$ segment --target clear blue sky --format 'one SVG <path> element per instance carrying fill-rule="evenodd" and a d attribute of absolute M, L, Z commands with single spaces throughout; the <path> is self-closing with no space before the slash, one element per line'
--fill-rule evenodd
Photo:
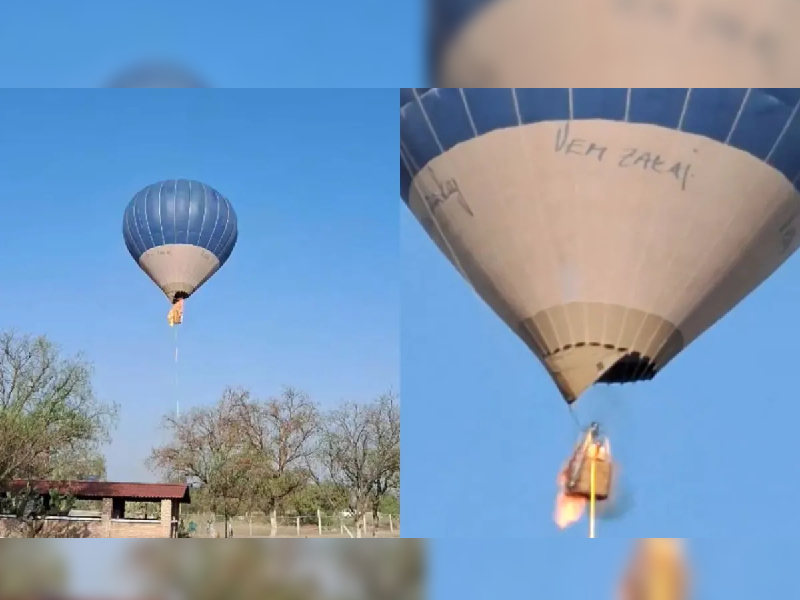
<path fill-rule="evenodd" d="M 632 546 L 632 539 L 609 539 L 583 543 L 563 539 L 556 540 L 454 540 L 432 544 L 433 551 L 431 596 L 438 599 L 481 600 L 488 598 L 516 598 L 558 600 L 576 600 L 593 597 L 605 599 L 612 598 L 621 572 L 625 568 Z M 732 544 L 726 540 L 689 540 L 688 550 L 695 579 L 693 600 L 756 600 L 787 597 L 787 593 L 796 589 L 796 566 L 800 556 L 797 542 L 778 540 L 755 540 L 746 538 Z"/>
<path fill-rule="evenodd" d="M 122 241 L 122 215 L 127 202 L 144 185 L 167 178 L 194 178 L 208 183 L 230 199 L 239 217 L 239 243 L 225 266 L 186 303 L 185 324 L 181 325 L 178 392 L 183 407 L 214 402 L 227 384 L 247 386 L 259 395 L 277 394 L 283 384 L 299 386 L 328 408 L 343 400 L 367 401 L 399 384 L 398 208 L 392 195 L 396 184 L 397 91 L 144 90 L 116 91 L 102 90 L 0 91 L 0 162 L 5 230 L 0 242 L 4 275 L 0 293 L 0 328 L 46 334 L 70 353 L 81 351 L 94 363 L 98 396 L 122 404 L 120 423 L 107 454 L 110 480 L 148 480 L 151 476 L 141 462 L 159 439 L 160 416 L 175 409 L 174 340 L 165 318 L 170 302 L 133 262 Z"/>
<path fill-rule="evenodd" d="M 797 299 L 800 295 L 800 257 L 793 257 L 761 287 L 667 366 L 654 380 L 632 385 L 594 388 L 578 402 L 577 413 L 584 423 L 597 416 L 611 427 L 611 445 L 621 463 L 633 507 L 623 518 L 599 524 L 599 537 L 780 537 L 800 526 L 800 516 L 793 505 L 800 488 L 795 474 L 798 409 Z M 578 434 L 561 396 L 537 360 L 462 280 L 403 205 L 401 216 L 401 356 L 403 400 L 404 530 L 405 536 L 462 537 L 478 536 L 579 538 L 587 535 L 585 521 L 560 534 L 552 522 L 556 474 Z"/>
<path fill-rule="evenodd" d="M 0 87 L 93 87 L 103 84 L 120 70 L 142 59 L 163 58 L 179 62 L 195 70 L 212 85 L 223 87 L 383 87 L 421 84 L 423 0 L 409 0 L 399 3 L 351 0 L 345 3 L 311 0 L 300 2 L 259 2 L 232 0 L 224 3 L 206 2 L 142 0 L 134 3 L 113 3 L 96 0 L 68 3 L 57 0 L 31 0 L 6 3 L 0 23 Z"/>

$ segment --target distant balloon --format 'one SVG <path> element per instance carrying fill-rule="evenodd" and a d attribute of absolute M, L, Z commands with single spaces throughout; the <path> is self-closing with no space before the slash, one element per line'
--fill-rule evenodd
<path fill-rule="evenodd" d="M 123 221 L 123 237 L 129 252 L 140 267 L 159 287 L 173 303 L 189 297 L 223 265 L 231 255 L 238 237 L 237 217 L 229 200 L 206 184 L 197 181 L 181 179 L 164 181 L 147 186 L 135 195 L 126 208 Z"/>
<path fill-rule="evenodd" d="M 401 90 L 401 196 L 436 244 L 493 309 L 543 363 L 567 402 L 573 402 L 594 382 L 621 383 L 650 379 L 775 271 L 798 248 L 800 157 L 800 88 L 520 88 L 468 89 L 426 88 Z"/>
<path fill-rule="evenodd" d="M 126 69 L 110 81 L 106 87 L 115 88 L 201 88 L 208 87 L 206 83 L 190 70 L 180 66 L 166 62 L 146 62 Z"/>

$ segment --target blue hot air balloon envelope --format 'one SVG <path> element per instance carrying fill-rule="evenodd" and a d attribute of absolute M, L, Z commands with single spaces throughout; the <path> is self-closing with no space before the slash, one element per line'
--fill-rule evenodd
<path fill-rule="evenodd" d="M 495 130 L 553 121 L 605 120 L 622 124 L 647 124 L 706 137 L 746 152 L 773 166 L 791 181 L 795 181 L 800 173 L 800 119 L 797 110 L 800 93 L 798 88 L 763 89 L 727 88 L 518 88 L 468 89 L 446 88 L 406 88 L 400 90 L 401 124 L 401 141 L 406 154 L 401 163 L 402 196 L 407 199 L 412 177 L 434 158 L 445 153 L 457 144 L 488 134 Z"/>
<path fill-rule="evenodd" d="M 123 226 L 123 238 L 130 254 L 140 267 L 162 290 L 172 302 L 189 297 L 229 259 L 238 238 L 237 216 L 229 200 L 213 188 L 199 181 L 180 179 L 163 181 L 146 186 L 131 199 L 124 213 Z"/>
<path fill-rule="evenodd" d="M 400 195 L 437 245 L 491 307 L 544 364 L 567 401 L 572 402 L 594 382 L 621 383 L 648 380 L 773 273 L 800 246 L 800 88 L 413 88 L 400 91 Z"/>
<path fill-rule="evenodd" d="M 193 72 L 185 67 L 163 61 L 161 62 L 147 62 L 136 65 L 123 71 L 114 78 L 106 87 L 119 88 L 203 88 L 209 86 Z"/>
<path fill-rule="evenodd" d="M 737 2 L 704 2 L 697 0 L 477 0 L 429 0 L 427 38 L 428 84 L 446 87 L 537 87 L 581 84 L 598 87 L 614 87 L 636 82 L 643 86 L 651 85 L 731 87 L 751 83 L 784 87 L 796 85 L 797 30 L 800 15 L 793 3 L 785 0 L 741 0 Z"/>

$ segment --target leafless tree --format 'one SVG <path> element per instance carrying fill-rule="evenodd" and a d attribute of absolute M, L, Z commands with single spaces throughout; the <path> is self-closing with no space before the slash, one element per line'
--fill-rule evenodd
<path fill-rule="evenodd" d="M 347 403 L 332 412 L 326 417 L 319 450 L 320 459 L 325 466 L 332 481 L 347 488 L 350 492 L 350 508 L 356 516 L 358 538 L 362 533 L 363 516 L 368 509 L 373 509 L 373 534 L 374 536 L 380 499 L 388 492 L 399 487 L 400 457 L 400 436 L 399 407 L 396 395 L 389 393 L 368 404 Z"/>
<path fill-rule="evenodd" d="M 371 498 L 373 517 L 373 536 L 377 527 L 379 508 L 382 500 L 388 493 L 400 490 L 400 409 L 397 396 L 390 392 L 379 397 L 370 407 L 370 425 L 375 441 L 375 449 L 372 468 L 375 474 L 375 484 L 371 494 Z"/>
<path fill-rule="evenodd" d="M 166 444 L 153 450 L 148 460 L 149 467 L 160 472 L 169 480 L 196 483 L 200 485 L 212 511 L 216 514 L 222 511 L 225 521 L 225 534 L 227 538 L 229 517 L 237 513 L 248 492 L 249 479 L 252 473 L 251 454 L 241 438 L 237 420 L 241 392 L 230 388 L 225 390 L 219 402 L 213 406 L 196 408 L 184 413 L 180 417 L 168 416 L 164 418 L 165 428 L 171 433 L 172 439 Z"/>
<path fill-rule="evenodd" d="M 242 439 L 252 452 L 250 484 L 251 505 L 270 515 L 270 537 L 276 537 L 278 529 L 277 511 L 285 501 L 300 491 L 309 483 L 310 475 L 306 466 L 314 450 L 312 442 L 320 427 L 319 411 L 307 394 L 287 386 L 278 397 L 262 402 L 255 400 L 246 392 L 239 393 L 234 402 L 234 410 Z"/>

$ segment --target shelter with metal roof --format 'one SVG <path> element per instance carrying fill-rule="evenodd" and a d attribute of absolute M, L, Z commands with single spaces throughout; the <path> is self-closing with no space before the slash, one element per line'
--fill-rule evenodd
<path fill-rule="evenodd" d="M 46 529 L 45 534 L 61 537 L 100 537 L 145 538 L 177 537 L 178 524 L 180 516 L 180 505 L 190 503 L 189 485 L 180 484 L 80 481 L 32 481 L 14 480 L 5 485 L 2 494 L 18 497 L 24 495 L 41 498 L 46 507 L 50 507 L 50 500 L 53 495 L 65 496 L 75 500 L 100 501 L 100 511 L 70 511 L 66 514 L 55 514 L 44 517 Z M 23 526 L 15 515 L 0 515 L 0 537 L 12 535 Z M 125 510 L 132 503 L 147 503 L 155 506 L 154 514 L 145 513 L 144 517 L 131 514 Z"/>

